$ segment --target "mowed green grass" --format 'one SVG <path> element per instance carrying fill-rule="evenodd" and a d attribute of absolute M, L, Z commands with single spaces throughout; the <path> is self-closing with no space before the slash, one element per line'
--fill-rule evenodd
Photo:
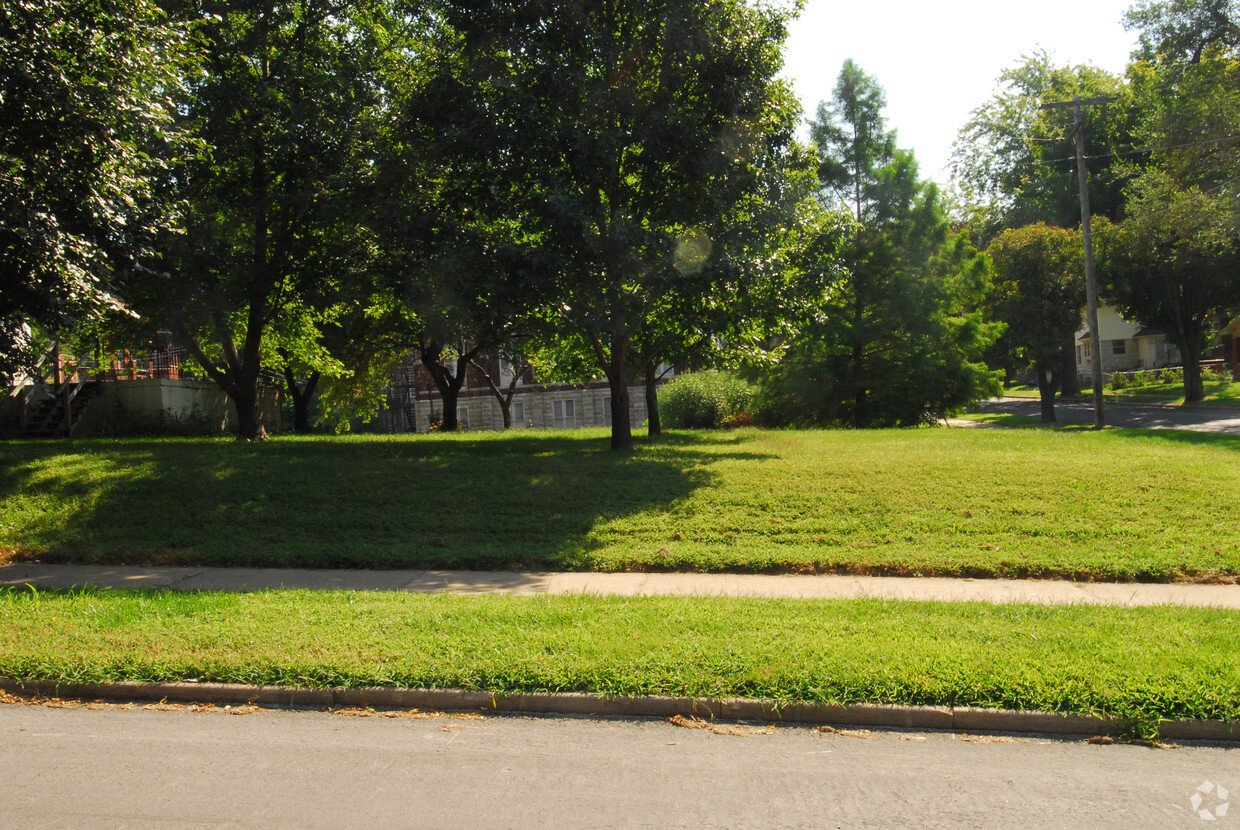
<path fill-rule="evenodd" d="M 322 567 L 506 568 L 923 574 L 1132 580 L 1231 579 L 1240 574 L 1240 528 L 1233 494 L 1240 492 L 1240 438 L 1163 431 L 921 429 L 900 431 L 758 431 L 674 434 L 626 453 L 610 452 L 603 431 L 494 433 L 441 436 L 281 438 L 264 445 L 209 440 L 33 442 L 0 444 L 0 551 L 44 561 Z"/>
<path fill-rule="evenodd" d="M 37 592 L 29 589 L 0 590 L 0 677 L 66 682 L 151 681 L 209 681 L 313 687 L 442 687 L 504 692 L 582 692 L 606 695 L 673 695 L 797 702 L 999 707 L 1038 711 L 1100 714 L 1123 718 L 1148 737 L 1159 719 L 1236 720 L 1240 715 L 1240 612 L 1205 609 L 1072 607 L 901 602 L 764 600 L 691 597 L 627 598 L 589 596 L 517 597 L 290 591 L 233 594 L 132 591 Z"/>

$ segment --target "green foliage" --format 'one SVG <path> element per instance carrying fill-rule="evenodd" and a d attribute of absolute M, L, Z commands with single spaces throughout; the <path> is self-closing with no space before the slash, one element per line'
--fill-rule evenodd
<path fill-rule="evenodd" d="M 460 33 L 460 71 L 451 84 L 469 94 L 452 113 L 464 119 L 448 132 L 469 142 L 471 159 L 485 159 L 488 180 L 505 189 L 509 213 L 522 221 L 546 275 L 538 283 L 552 294 L 545 307 L 556 325 L 579 338 L 612 387 L 613 441 L 618 449 L 631 446 L 627 385 L 633 371 L 705 343 L 747 312 L 753 295 L 767 296 L 780 274 L 768 272 L 775 229 L 784 227 L 801 194 L 789 183 L 788 170 L 802 159 L 793 139 L 799 109 L 789 85 L 778 79 L 789 10 L 726 0 L 622 0 L 616 3 L 560 5 L 550 14 L 536 1 L 484 8 L 465 2 L 448 4 L 447 19 Z"/>
<path fill-rule="evenodd" d="M 1060 392 L 1066 378 L 1076 371 L 1073 349 L 1074 334 L 1081 324 L 1081 311 L 1086 302 L 1083 261 L 1083 248 L 1079 234 L 1066 229 L 1052 228 L 1040 222 L 1017 229 L 1004 231 L 993 239 L 987 251 L 993 266 L 994 285 L 984 304 L 987 310 L 1007 327 L 989 354 L 998 365 L 1008 368 L 1032 366 L 1037 372 L 1043 419 L 1054 421 L 1054 396 Z"/>
<path fill-rule="evenodd" d="M 168 224 L 170 208 L 157 185 L 169 161 L 186 148 L 170 127 L 182 72 L 187 69 L 187 27 L 170 23 L 154 0 L 117 0 L 108 3 L 59 0 L 0 0 L 0 225 L 0 381 L 33 357 L 30 323 L 55 333 L 114 308 L 134 259 L 149 251 L 154 231 Z"/>
<path fill-rule="evenodd" d="M 1136 384 L 1124 371 L 1115 371 L 1108 382 L 1108 387 L 1113 390 L 1121 390 Z"/>
<path fill-rule="evenodd" d="M 1122 187 L 1131 170 L 1124 165 L 1124 151 L 1133 143 L 1134 113 L 1121 79 L 1091 65 L 1055 66 L 1049 53 L 1040 50 L 1024 57 L 1021 63 L 1002 71 L 994 97 L 977 108 L 960 132 L 953 149 L 952 176 L 962 219 L 967 220 L 984 242 L 1004 228 L 1012 228 L 1038 222 L 1061 227 L 1076 227 L 1080 219 L 1072 114 L 1067 110 L 1041 110 L 1042 104 L 1069 101 L 1075 95 L 1085 98 L 1116 96 L 1121 99 L 1104 107 L 1090 107 L 1085 153 L 1090 159 L 1091 210 L 1094 214 L 1118 219 L 1123 207 Z"/>
<path fill-rule="evenodd" d="M 673 428 L 709 429 L 720 428 L 731 420 L 734 424 L 741 413 L 748 411 L 757 390 L 754 386 L 732 373 L 710 370 L 676 376 L 663 387 L 660 394 L 660 408 L 666 426 Z"/>
<path fill-rule="evenodd" d="M 373 183 L 373 140 L 383 78 L 379 68 L 400 28 L 384 22 L 380 2 L 340 3 L 328 0 L 291 4 L 242 4 L 210 0 L 191 12 L 198 21 L 199 44 L 207 71 L 190 76 L 180 122 L 206 149 L 177 169 L 169 184 L 185 204 L 179 232 L 165 235 L 160 254 L 126 298 L 153 326 L 171 327 L 175 341 L 189 348 L 203 372 L 232 398 L 238 412 L 238 434 L 249 439 L 264 437 L 257 405 L 259 376 L 264 367 L 341 377 L 349 373 L 341 356 L 332 354 L 329 330 L 363 316 L 370 300 L 365 280 L 373 265 L 373 242 L 363 222 Z M 362 341 L 360 329 L 335 341 Z"/>
<path fill-rule="evenodd" d="M 1240 23 L 1235 4 L 1204 0 L 1143 1 L 1129 13 L 1129 25 L 1141 31 L 1141 59 L 1129 67 L 1132 95 L 1141 112 L 1138 135 L 1150 150 L 1150 159 L 1127 190 L 1127 217 L 1100 239 L 1100 260 L 1111 298 L 1128 318 L 1166 330 L 1184 358 L 1183 382 L 1185 403 L 1200 401 L 1205 396 L 1199 362 L 1213 331 L 1213 316 L 1240 308 L 1240 283 L 1234 277 L 1240 262 L 1240 239 L 1235 220 L 1236 183 L 1240 162 L 1234 139 L 1240 128 Z"/>
<path fill-rule="evenodd" d="M 0 677 L 68 683 L 181 680 L 322 688 L 459 688 L 497 693 L 580 692 L 601 695 L 664 695 L 714 699 L 743 697 L 783 703 L 967 706 L 1110 716 L 1154 729 L 1160 719 L 1238 720 L 1240 663 L 1234 647 L 1240 616 L 1236 611 L 1174 607 L 1051 607 L 1017 604 L 783 600 L 709 597 L 493 596 L 415 595 L 398 592 L 276 591 L 241 593 L 154 591 L 35 591 L 24 588 L 0 591 Z"/>
<path fill-rule="evenodd" d="M 1163 60 L 1183 64 L 1199 63 L 1209 46 L 1219 44 L 1234 48 L 1240 46 L 1240 22 L 1236 18 L 1235 4 L 1229 0 L 1138 0 L 1125 16 L 1126 28 L 1139 31 L 1139 49 L 1137 56 L 1147 62 Z"/>
<path fill-rule="evenodd" d="M 1074 366 L 1064 366 L 1063 345 L 1080 326 L 1082 309 L 1086 300 L 1083 272 L 1083 250 L 1078 232 L 1037 223 L 1002 233 L 993 240 L 986 251 L 992 263 L 993 287 L 985 302 L 995 318 L 1007 324 L 999 343 L 1026 365 L 1057 371 L 1075 370 Z"/>
<path fill-rule="evenodd" d="M 836 255 L 840 274 L 829 290 L 818 317 L 788 342 L 784 358 L 764 375 L 762 415 L 769 424 L 842 424 L 855 427 L 908 426 L 926 423 L 998 391 L 998 379 L 981 362 L 982 351 L 998 336 L 1000 328 L 985 321 L 978 307 L 989 286 L 986 260 L 972 245 L 967 234 L 949 234 L 933 184 L 919 180 L 913 155 L 894 148 L 894 136 L 886 132 L 880 109 L 885 98 L 878 83 L 849 60 L 842 69 L 832 103 L 822 105 L 811 132 L 818 138 L 824 198 L 850 201 L 852 223 Z"/>

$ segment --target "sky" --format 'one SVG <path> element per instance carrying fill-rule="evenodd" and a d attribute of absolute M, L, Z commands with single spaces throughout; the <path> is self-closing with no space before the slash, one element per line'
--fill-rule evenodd
<path fill-rule="evenodd" d="M 948 185 L 951 145 L 973 109 L 986 103 L 995 93 L 1000 72 L 1022 62 L 1022 56 L 1042 47 L 1059 65 L 1091 64 L 1115 73 L 1122 73 L 1137 36 L 1124 30 L 1121 19 L 1133 0 L 1041 0 L 1037 3 L 1017 3 L 1010 0 L 807 0 L 799 19 L 792 23 L 785 48 L 785 76 L 791 79 L 807 117 L 812 118 L 820 101 L 829 100 L 843 62 L 850 57 L 885 88 L 887 126 L 898 131 L 897 146 L 915 151 L 922 177 Z"/>

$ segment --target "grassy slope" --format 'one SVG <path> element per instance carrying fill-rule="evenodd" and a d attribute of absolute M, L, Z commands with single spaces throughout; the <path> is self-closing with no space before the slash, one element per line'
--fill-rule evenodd
<path fill-rule="evenodd" d="M 58 593 L 0 590 L 0 676 L 73 682 L 185 679 L 306 686 L 458 687 L 503 692 L 576 691 L 615 695 L 745 696 L 780 701 L 984 706 L 1120 716 L 1148 733 L 1158 718 L 1238 719 L 1240 613 L 1167 607 L 1136 609 L 860 601 L 771 601 L 710 598 L 471 597 L 335 592 L 272 592 L 245 594 L 97 591 Z"/>
<path fill-rule="evenodd" d="M 609 452 L 602 432 L 284 439 L 263 446 L 195 440 L 0 444 L 0 552 L 80 562 L 291 566 L 634 569 L 840 571 L 1136 579 L 1205 578 L 1240 575 L 1240 528 L 1224 494 L 1240 492 L 1236 438 L 1167 432 L 926 429 L 895 432 L 785 432 L 687 433 L 642 445 L 631 455 Z"/>

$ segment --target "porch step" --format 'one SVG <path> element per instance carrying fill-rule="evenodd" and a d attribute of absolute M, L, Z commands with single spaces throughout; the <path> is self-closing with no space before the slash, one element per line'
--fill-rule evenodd
<path fill-rule="evenodd" d="M 45 398 L 28 406 L 25 413 L 24 425 L 18 434 L 25 439 L 35 439 L 63 437 L 69 434 L 69 429 L 66 423 L 64 397 L 65 393 L 54 398 Z M 99 394 L 99 383 L 90 382 L 83 385 L 73 398 L 70 407 L 70 417 L 73 428 L 79 424 L 90 403 Z"/>

